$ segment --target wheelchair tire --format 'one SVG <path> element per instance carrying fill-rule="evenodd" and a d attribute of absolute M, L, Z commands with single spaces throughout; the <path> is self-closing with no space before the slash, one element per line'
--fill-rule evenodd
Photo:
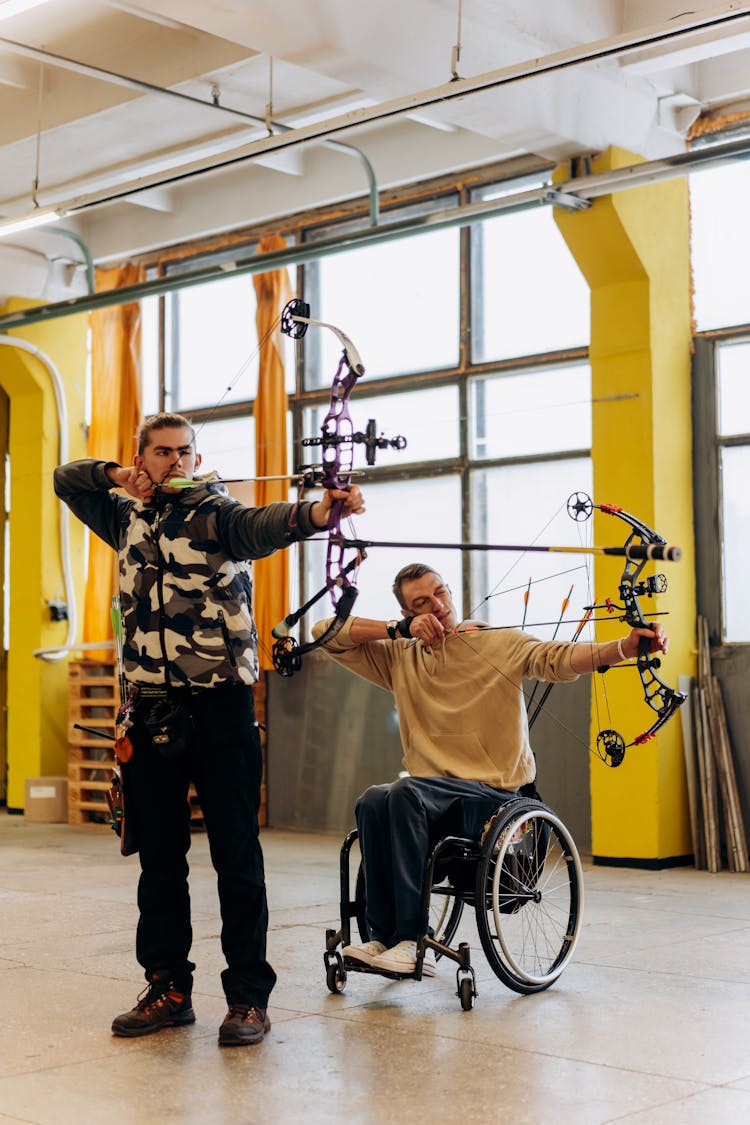
<path fill-rule="evenodd" d="M 459 980 L 457 988 L 462 1010 L 469 1011 L 473 1009 L 476 992 L 473 980 L 467 976 Z"/>
<path fill-rule="evenodd" d="M 519 993 L 529 994 L 545 990 L 559 977 L 572 955 L 580 931 L 583 903 L 583 879 L 580 859 L 570 832 L 556 815 L 540 801 L 521 798 L 500 809 L 484 840 L 476 874 L 475 905 L 480 940 L 491 967 L 506 986 Z"/>
<path fill-rule="evenodd" d="M 347 974 L 339 957 L 338 961 L 331 962 L 326 965 L 326 983 L 330 992 L 337 994 L 344 991 L 347 981 Z"/>
<path fill-rule="evenodd" d="M 460 896 L 440 893 L 431 895 L 429 921 L 435 940 L 449 946 L 461 920 L 464 902 Z M 366 907 L 364 869 L 361 861 L 357 873 L 355 888 L 355 903 L 357 926 L 363 943 L 372 940 L 366 918 Z M 440 959 L 441 954 L 436 951 L 436 960 Z"/>

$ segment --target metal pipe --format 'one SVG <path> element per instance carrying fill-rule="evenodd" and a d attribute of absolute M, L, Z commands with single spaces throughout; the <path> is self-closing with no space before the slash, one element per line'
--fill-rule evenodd
<path fill-rule="evenodd" d="M 87 281 L 87 286 L 89 294 L 95 293 L 95 275 L 93 259 L 89 248 L 86 242 L 75 232 L 66 228 L 61 228 L 53 224 L 40 226 L 37 230 L 68 238 L 76 243 L 83 253 L 85 262 Z"/>
<path fill-rule="evenodd" d="M 11 39 L 0 37 L 0 45 L 7 47 L 13 53 L 80 74 L 139 92 L 158 95 L 186 102 L 191 105 L 210 110 L 217 110 L 265 128 L 271 127 L 281 133 L 293 131 L 293 127 L 236 109 L 222 105 L 217 99 L 209 102 L 189 94 L 163 87 L 82 62 L 41 49 L 32 47 Z M 369 183 L 370 221 L 373 226 L 377 225 L 379 216 L 378 189 L 373 166 L 365 154 L 355 146 L 340 141 L 326 140 L 322 144 L 335 150 L 358 157 L 363 165 Z"/>
<path fill-rule="evenodd" d="M 0 316 L 0 332 L 77 313 L 139 300 L 236 274 L 252 274 L 317 260 L 347 249 L 356 249 L 434 230 L 474 225 L 502 214 L 555 204 L 578 208 L 597 196 L 683 175 L 693 167 L 717 166 L 750 157 L 750 138 L 650 162 L 645 162 L 608 172 L 523 191 L 516 194 L 413 217 L 312 241 L 260 255 L 255 255 L 229 269 L 226 265 L 205 267 L 169 277 L 153 278 L 137 284 L 56 303 L 17 311 Z"/>

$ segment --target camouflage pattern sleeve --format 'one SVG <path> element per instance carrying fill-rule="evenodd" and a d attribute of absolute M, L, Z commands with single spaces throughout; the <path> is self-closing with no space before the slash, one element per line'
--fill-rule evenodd
<path fill-rule="evenodd" d="M 105 473 L 107 466 L 116 463 L 84 459 L 60 466 L 54 470 L 54 489 L 59 499 L 66 504 L 75 515 L 113 549 L 118 550 L 122 530 L 127 518 L 127 514 L 134 505 L 134 501 L 125 499 L 111 492 L 112 485 Z"/>
<path fill-rule="evenodd" d="M 277 502 L 258 508 L 249 508 L 236 501 L 227 500 L 219 510 L 218 531 L 221 543 L 229 556 L 237 560 L 245 560 L 265 557 L 298 541 L 314 534 L 326 534 L 312 524 L 309 514 L 311 503 L 294 504 Z"/>

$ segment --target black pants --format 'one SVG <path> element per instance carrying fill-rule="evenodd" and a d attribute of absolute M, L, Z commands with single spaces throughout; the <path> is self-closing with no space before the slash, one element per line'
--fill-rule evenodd
<path fill-rule="evenodd" d="M 366 883 L 366 916 L 372 937 L 389 947 L 403 940 L 414 940 L 425 931 L 427 920 L 422 911 L 422 890 L 425 865 L 430 849 L 439 837 L 449 834 L 479 836 L 486 821 L 498 807 L 517 794 L 473 781 L 439 777 L 410 777 L 391 783 L 370 787 L 358 799 L 355 810 Z"/>
<path fill-rule="evenodd" d="M 178 989 L 190 991 L 194 964 L 188 959 L 192 941 L 187 854 L 191 843 L 188 791 L 191 780 L 195 785 L 207 832 L 212 863 L 216 871 L 222 921 L 221 940 L 227 967 L 221 975 L 227 1001 L 265 1007 L 277 976 L 265 958 L 268 917 L 263 859 L 259 840 L 258 819 L 262 765 L 259 735 L 254 716 L 252 689 L 244 684 L 203 690 L 195 694 L 183 691 L 179 697 L 191 714 L 195 733 L 189 750 L 173 758 L 159 753 L 140 721 L 141 707 L 136 708 L 136 722 L 129 732 L 136 751 L 126 768 L 128 806 L 139 849 L 141 872 L 138 889 L 139 918 L 135 952 L 149 979 L 156 970 L 167 970 Z"/>

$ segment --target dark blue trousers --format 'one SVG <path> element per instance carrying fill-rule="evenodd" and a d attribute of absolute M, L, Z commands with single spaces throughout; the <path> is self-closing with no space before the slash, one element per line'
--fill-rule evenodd
<path fill-rule="evenodd" d="M 191 714 L 195 734 L 190 747 L 183 755 L 166 756 L 153 746 L 140 718 L 130 730 L 135 755 L 124 769 L 128 809 L 139 849 L 141 872 L 138 888 L 139 918 L 136 937 L 136 955 L 149 980 L 158 969 L 168 971 L 177 988 L 190 991 L 194 965 L 189 959 L 192 937 L 187 855 L 191 844 L 188 788 L 194 781 L 205 823 L 213 866 L 216 870 L 222 923 L 221 942 L 227 966 L 221 977 L 227 1001 L 265 1007 L 277 976 L 265 958 L 268 917 L 263 859 L 258 826 L 262 762 L 259 734 L 254 717 L 252 689 L 242 684 L 207 689 L 193 694 L 183 689 L 178 697 Z"/>
<path fill-rule="evenodd" d="M 437 839 L 448 834 L 479 836 L 485 823 L 496 809 L 517 794 L 478 782 L 451 778 L 408 776 L 391 783 L 370 787 L 358 799 L 355 811 L 365 875 L 367 918 L 372 937 L 389 947 L 403 940 L 414 940 L 426 930 L 427 920 L 422 911 L 422 887 L 426 860 Z"/>

